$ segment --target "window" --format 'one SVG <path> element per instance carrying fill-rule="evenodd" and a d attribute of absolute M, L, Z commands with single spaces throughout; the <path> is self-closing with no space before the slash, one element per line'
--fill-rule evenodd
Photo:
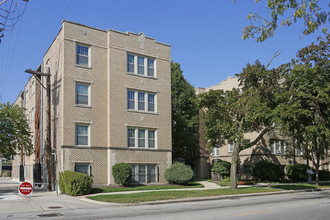
<path fill-rule="evenodd" d="M 228 147 L 228 152 L 231 153 L 233 152 L 234 146 L 231 142 Z"/>
<path fill-rule="evenodd" d="M 151 58 L 148 58 L 143 56 L 131 54 L 127 54 L 127 72 L 130 73 L 151 77 L 155 77 L 155 60 Z M 137 62 L 137 67 L 136 65 Z"/>
<path fill-rule="evenodd" d="M 135 147 L 135 129 L 128 129 L 128 147 Z"/>
<path fill-rule="evenodd" d="M 145 130 L 143 129 L 138 129 L 138 147 L 141 148 L 145 148 Z"/>
<path fill-rule="evenodd" d="M 128 104 L 128 109 L 130 109 L 134 110 L 135 108 L 135 93 L 136 92 L 132 91 L 129 90 L 127 94 L 127 99 L 128 103 L 127 106 Z"/>
<path fill-rule="evenodd" d="M 133 148 L 144 148 L 155 149 L 156 147 L 156 130 L 150 129 L 132 128 L 128 128 L 127 133 L 128 147 Z"/>
<path fill-rule="evenodd" d="M 137 165 L 138 164 L 133 164 L 132 166 L 131 164 L 132 170 L 131 182 L 133 182 L 138 183 L 136 182 L 143 183 L 152 183 L 157 182 L 157 178 L 156 165 L 145 164 L 141 164 Z"/>
<path fill-rule="evenodd" d="M 133 73 L 135 72 L 134 68 L 135 64 L 134 59 L 134 55 L 128 54 L 127 57 L 127 72 Z"/>
<path fill-rule="evenodd" d="M 138 110 L 140 110 L 144 111 L 145 109 L 145 93 L 142 92 L 138 92 Z"/>
<path fill-rule="evenodd" d="M 274 154 L 285 154 L 285 142 L 281 140 L 273 140 L 271 143 L 271 153 Z"/>
<path fill-rule="evenodd" d="M 155 95 L 153 94 L 148 94 L 148 111 L 150 112 L 154 112 L 155 110 Z"/>
<path fill-rule="evenodd" d="M 84 174 L 91 175 L 90 168 L 90 164 L 85 163 L 87 164 L 77 163 L 75 165 L 74 171 L 75 169 L 75 172 L 86 173 Z"/>
<path fill-rule="evenodd" d="M 156 96 L 155 94 L 145 92 L 129 90 L 127 92 L 127 108 L 128 110 L 132 110 L 148 112 L 156 112 L 155 106 Z"/>
<path fill-rule="evenodd" d="M 144 67 L 144 57 L 142 57 L 138 56 L 138 74 L 143 75 L 145 74 Z"/>
<path fill-rule="evenodd" d="M 220 156 L 220 148 L 218 147 L 214 147 L 211 153 L 211 156 Z"/>
<path fill-rule="evenodd" d="M 251 165 L 244 165 L 243 168 L 243 172 L 245 173 L 249 173 L 250 175 L 251 171 Z"/>
<path fill-rule="evenodd" d="M 302 155 L 302 153 L 301 149 L 298 148 L 297 150 L 297 154 L 298 156 Z"/>
<path fill-rule="evenodd" d="M 89 144 L 89 126 L 87 125 L 77 124 L 76 127 L 76 145 L 79 146 L 88 146 Z"/>
<path fill-rule="evenodd" d="M 87 46 L 85 46 L 77 44 L 76 49 L 76 64 L 84 66 L 89 66 L 89 47 Z"/>
<path fill-rule="evenodd" d="M 148 147 L 151 148 L 155 148 L 155 131 L 153 130 L 149 130 L 148 133 Z"/>
<path fill-rule="evenodd" d="M 33 107 L 31 110 L 31 122 L 33 122 L 35 117 L 35 110 Z"/>
<path fill-rule="evenodd" d="M 148 59 L 148 76 L 150 76 L 154 77 L 154 60 L 149 58 Z"/>
<path fill-rule="evenodd" d="M 76 83 L 76 104 L 81 105 L 89 105 L 89 85 L 87 84 Z"/>

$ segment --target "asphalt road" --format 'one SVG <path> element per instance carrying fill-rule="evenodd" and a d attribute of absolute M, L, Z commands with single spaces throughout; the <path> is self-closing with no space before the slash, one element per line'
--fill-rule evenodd
<path fill-rule="evenodd" d="M 87 219 L 99 219 L 152 220 L 160 220 L 164 219 L 179 220 L 190 220 L 201 219 L 205 220 L 224 219 L 265 219 L 269 220 L 274 219 L 295 219 L 293 220 L 302 219 L 330 219 L 330 191 L 319 191 L 315 192 L 308 192 L 276 195 L 248 197 L 242 198 L 214 200 L 195 202 L 173 203 L 158 205 L 128 206 L 123 206 L 101 205 L 95 206 L 95 204 L 85 204 L 82 208 L 49 210 L 41 212 L 28 212 L 6 215 L 1 215 L 0 219 L 78 219 L 82 220 Z"/>

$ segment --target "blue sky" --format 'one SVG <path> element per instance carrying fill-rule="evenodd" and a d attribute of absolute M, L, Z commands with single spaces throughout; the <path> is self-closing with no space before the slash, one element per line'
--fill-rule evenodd
<path fill-rule="evenodd" d="M 252 63 L 258 59 L 264 64 L 268 63 L 277 50 L 282 54 L 273 61 L 272 67 L 288 62 L 295 57 L 297 51 L 315 41 L 318 34 L 301 37 L 302 25 L 298 24 L 291 27 L 281 27 L 275 36 L 263 43 L 258 43 L 254 40 L 242 40 L 242 29 L 250 23 L 247 18 L 249 12 L 254 11 L 266 16 L 268 12 L 265 8 L 266 0 L 258 4 L 251 0 L 236 0 L 236 4 L 231 0 L 210 0 L 206 1 L 172 0 L 161 1 L 157 0 L 128 0 L 124 1 L 106 0 L 98 0 L 94 1 L 88 0 L 31 0 L 27 4 L 25 12 L 16 25 L 14 30 L 6 33 L 0 45 L 0 102 L 14 102 L 21 90 L 23 90 L 29 76 L 24 70 L 30 68 L 35 69 L 40 63 L 44 54 L 60 29 L 62 20 L 68 20 L 102 29 L 112 29 L 124 32 L 128 31 L 138 33 L 143 32 L 148 36 L 154 38 L 159 42 L 170 44 L 172 60 L 181 64 L 184 76 L 194 87 L 207 87 L 218 83 L 230 76 L 240 73 L 247 63 Z M 16 0 L 21 10 L 25 3 L 21 0 Z M 12 0 L 8 0 L 0 8 L 4 10 Z M 320 0 L 322 6 L 327 7 L 327 0 Z"/>

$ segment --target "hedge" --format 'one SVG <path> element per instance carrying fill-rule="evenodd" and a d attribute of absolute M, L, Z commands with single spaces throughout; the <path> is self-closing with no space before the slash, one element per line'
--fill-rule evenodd
<path fill-rule="evenodd" d="M 253 165 L 251 169 L 251 174 L 255 180 L 270 181 L 278 181 L 284 179 L 284 175 L 285 175 L 283 170 L 280 166 L 270 162 L 263 160 Z"/>
<path fill-rule="evenodd" d="M 114 178 L 114 182 L 117 184 L 124 186 L 127 186 L 129 183 L 131 178 L 132 172 L 132 170 L 131 165 L 130 165 L 126 163 L 117 163 L 119 164 L 115 164 L 112 168 L 112 174 Z"/>
<path fill-rule="evenodd" d="M 63 171 L 65 172 L 60 172 L 59 177 L 59 187 L 61 192 L 68 195 L 72 196 L 76 196 L 88 194 L 91 190 L 93 181 L 91 177 L 83 173 L 76 172 L 72 171 Z"/>
<path fill-rule="evenodd" d="M 190 166 L 186 165 L 182 163 L 173 163 L 170 168 L 166 169 L 164 176 L 168 183 L 172 184 L 176 184 L 185 185 L 193 181 L 194 175 L 194 173 Z"/>
<path fill-rule="evenodd" d="M 230 171 L 231 163 L 226 161 L 225 161 L 220 160 L 215 163 L 214 164 L 212 168 L 213 171 L 220 174 L 223 177 L 229 177 L 230 175 Z"/>

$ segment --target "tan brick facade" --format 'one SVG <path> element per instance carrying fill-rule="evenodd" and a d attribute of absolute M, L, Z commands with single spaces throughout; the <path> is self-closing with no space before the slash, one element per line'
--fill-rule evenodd
<path fill-rule="evenodd" d="M 56 152 L 55 171 L 74 170 L 76 164 L 89 164 L 89 171 L 93 178 L 94 184 L 103 185 L 115 184 L 111 172 L 111 168 L 114 164 L 122 162 L 133 164 L 146 164 L 157 165 L 158 183 L 165 183 L 163 175 L 166 168 L 170 166 L 172 160 L 171 155 L 171 101 L 170 46 L 157 42 L 143 34 L 125 33 L 112 30 L 102 30 L 63 20 L 62 28 L 43 58 L 43 71 L 50 67 L 52 95 L 51 99 L 52 137 L 52 145 Z M 146 136 L 151 128 L 156 133 L 156 149 L 134 148 L 128 148 L 128 127 L 146 131 Z M 128 90 L 155 95 L 155 112 L 128 110 Z M 154 61 L 154 77 L 144 76 L 134 73 L 128 73 L 128 54 L 143 57 Z M 88 87 L 88 104 L 76 104 L 76 85 L 83 85 Z M 77 146 L 77 134 L 76 125 L 88 128 L 88 146 Z M 88 65 L 77 64 L 77 44 L 88 49 Z M 42 114 L 46 115 L 46 101 L 44 101 Z M 43 125 L 47 123 L 46 117 L 43 117 Z M 46 100 L 46 92 L 43 92 L 43 100 Z M 145 102 L 149 102 L 147 94 Z M 45 78 L 42 83 L 46 83 Z"/>

